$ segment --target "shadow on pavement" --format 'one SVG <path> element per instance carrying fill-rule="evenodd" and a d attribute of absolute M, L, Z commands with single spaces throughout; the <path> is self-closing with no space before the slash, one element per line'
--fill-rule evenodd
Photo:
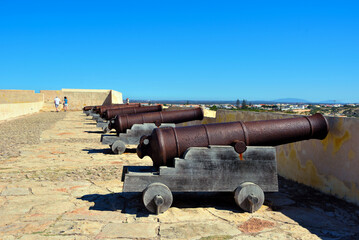
<path fill-rule="evenodd" d="M 323 239 L 359 239 L 359 207 L 329 195 L 327 195 L 305 185 L 297 183 L 293 181 L 278 177 L 279 183 L 279 193 L 266 193 L 266 200 L 265 204 L 271 207 L 273 211 L 277 211 L 282 213 L 296 222 L 303 227 L 307 229 L 312 233 Z"/>
<path fill-rule="evenodd" d="M 135 217 L 146 217 L 152 214 L 145 207 L 142 201 L 142 193 L 133 192 L 129 193 L 115 193 L 102 195 L 100 194 L 93 194 L 85 195 L 79 198 L 84 201 L 93 202 L 94 206 L 90 207 L 89 210 L 106 211 L 116 211 L 121 210 L 122 213 L 137 215 Z M 213 207 L 219 210 L 229 210 L 235 212 L 243 212 L 235 203 L 232 193 L 173 193 L 173 203 L 171 207 L 176 207 L 181 209 L 186 208 L 198 208 Z"/>
<path fill-rule="evenodd" d="M 320 238 L 325 239 L 339 239 L 343 240 L 350 239 L 359 239 L 359 207 L 336 198 L 322 193 L 316 190 L 301 184 L 279 177 L 279 193 L 265 193 L 266 199 L 264 204 L 270 207 L 269 211 L 276 211 L 283 214 Z M 122 213 L 132 214 L 138 217 L 148 217 L 150 214 L 142 203 L 142 193 L 118 193 L 105 195 L 95 194 L 85 195 L 78 199 L 95 203 L 89 210 L 108 211 L 114 211 L 121 210 Z M 175 207 L 180 209 L 191 208 L 203 208 L 212 207 L 221 210 L 231 211 L 235 213 L 244 213 L 236 204 L 233 197 L 233 193 L 175 193 L 173 195 L 173 203 L 171 207 Z"/>
<path fill-rule="evenodd" d="M 102 131 L 83 131 L 89 133 L 101 134 L 105 133 Z"/>
<path fill-rule="evenodd" d="M 105 154 L 118 155 L 114 153 L 113 153 L 110 147 L 102 149 L 83 149 L 81 150 L 86 151 L 89 153 L 87 154 L 92 154 L 101 153 Z M 125 153 L 136 153 L 136 148 L 130 148 L 125 150 Z"/>
<path fill-rule="evenodd" d="M 102 149 L 82 149 L 83 151 L 87 151 L 89 155 L 90 154 L 102 153 L 105 154 L 114 154 L 110 148 L 106 148 Z"/>
<path fill-rule="evenodd" d="M 113 193 L 104 195 L 98 194 L 93 194 L 85 195 L 79 198 L 84 201 L 93 202 L 94 206 L 90 207 L 89 210 L 106 211 L 116 211 L 121 210 L 122 213 L 136 215 L 136 217 L 148 217 L 151 213 L 147 211 L 147 209 L 143 206 L 142 201 L 142 193 Z"/>

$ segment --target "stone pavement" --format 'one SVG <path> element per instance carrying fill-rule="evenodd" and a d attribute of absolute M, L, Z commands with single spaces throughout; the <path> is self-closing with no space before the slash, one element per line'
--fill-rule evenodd
<path fill-rule="evenodd" d="M 108 146 L 101 145 L 100 140 L 101 131 L 96 127 L 95 122 L 81 112 L 68 112 L 63 120 L 58 121 L 51 129 L 42 132 L 40 144 L 22 147 L 20 156 L 7 159 L 1 162 L 0 169 L 0 239 L 212 239 L 359 239 L 359 208 L 345 202 L 323 194 L 302 185 L 280 178 L 280 193 L 266 194 L 266 201 L 259 211 L 252 214 L 241 211 L 235 204 L 233 194 L 175 194 L 173 206 L 167 211 L 159 216 L 148 213 L 142 204 L 141 194 L 122 194 L 121 174 L 123 165 L 152 165 L 152 161 L 148 158 L 140 160 L 133 149 L 122 155 L 113 155 Z"/>

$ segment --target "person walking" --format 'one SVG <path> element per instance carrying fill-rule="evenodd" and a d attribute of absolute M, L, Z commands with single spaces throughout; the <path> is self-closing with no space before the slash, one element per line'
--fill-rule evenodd
<path fill-rule="evenodd" d="M 60 97 L 59 99 L 56 95 L 56 98 L 54 99 L 55 109 L 56 107 L 56 112 L 60 111 L 58 109 L 58 108 L 61 102 Z"/>
<path fill-rule="evenodd" d="M 68 108 L 68 100 L 66 96 L 64 97 L 63 106 L 65 112 L 66 112 Z"/>

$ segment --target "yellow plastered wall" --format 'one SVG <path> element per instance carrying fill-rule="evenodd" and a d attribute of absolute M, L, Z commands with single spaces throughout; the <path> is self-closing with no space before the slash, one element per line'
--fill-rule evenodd
<path fill-rule="evenodd" d="M 66 96 L 68 100 L 68 110 L 81 110 L 84 106 L 101 105 L 106 105 L 116 103 L 123 103 L 122 97 L 122 93 L 116 91 L 110 90 L 105 90 L 83 89 L 63 89 L 61 90 L 42 90 L 39 92 L 44 93 L 45 103 L 43 110 L 48 111 L 54 110 L 54 106 L 53 102 L 55 97 L 57 96 L 63 101 L 64 97 Z M 60 104 L 60 109 L 62 106 Z"/>
<path fill-rule="evenodd" d="M 277 154 L 278 174 L 284 177 L 312 187 L 345 200 L 359 205 L 359 118 L 353 118 L 327 117 L 329 124 L 329 135 L 323 140 L 309 140 L 277 146 Z M 213 123 L 237 121 L 250 121 L 299 117 L 294 115 L 270 113 L 263 113 L 240 111 L 218 110 L 215 119 L 211 118 L 205 118 L 201 123 L 205 124 L 209 123 Z M 199 124 L 199 121 L 186 123 L 185 125 Z"/>
<path fill-rule="evenodd" d="M 7 120 L 20 116 L 37 112 L 41 109 L 43 105 L 44 97 L 42 93 L 37 93 L 33 90 L 0 90 L 0 121 Z"/>
<path fill-rule="evenodd" d="M 43 101 L 44 97 L 43 94 L 39 93 L 35 93 L 35 91 L 33 90 L 0 90 L 0 104 L 13 103 L 23 103 L 38 102 Z"/>

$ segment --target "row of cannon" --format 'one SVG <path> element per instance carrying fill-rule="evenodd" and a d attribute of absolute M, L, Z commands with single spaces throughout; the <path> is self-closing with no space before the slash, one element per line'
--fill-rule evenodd
<path fill-rule="evenodd" d="M 108 144 L 114 153 L 122 154 L 130 144 L 137 146 L 137 155 L 141 158 L 148 156 L 153 160 L 153 166 L 144 167 L 126 166 L 123 170 L 124 191 L 131 192 L 142 191 L 144 204 L 148 210 L 157 214 L 166 211 L 172 203 L 172 196 L 171 191 L 182 191 L 186 192 L 199 191 L 234 191 L 235 201 L 243 210 L 251 212 L 257 211 L 264 201 L 264 191 L 277 191 L 278 187 L 276 167 L 276 155 L 274 146 L 305 140 L 314 139 L 322 140 L 328 135 L 329 125 L 325 117 L 318 113 L 311 116 L 304 116 L 282 119 L 245 122 L 241 121 L 187 126 L 176 126 L 176 124 L 203 119 L 204 115 L 202 108 L 194 108 L 183 110 L 163 110 L 162 105 L 145 106 L 134 102 L 134 104 L 120 104 L 105 106 L 88 106 L 83 109 L 86 114 L 93 116 L 102 127 L 104 131 L 115 130 L 117 135 L 103 134 L 101 138 L 102 144 Z"/>

